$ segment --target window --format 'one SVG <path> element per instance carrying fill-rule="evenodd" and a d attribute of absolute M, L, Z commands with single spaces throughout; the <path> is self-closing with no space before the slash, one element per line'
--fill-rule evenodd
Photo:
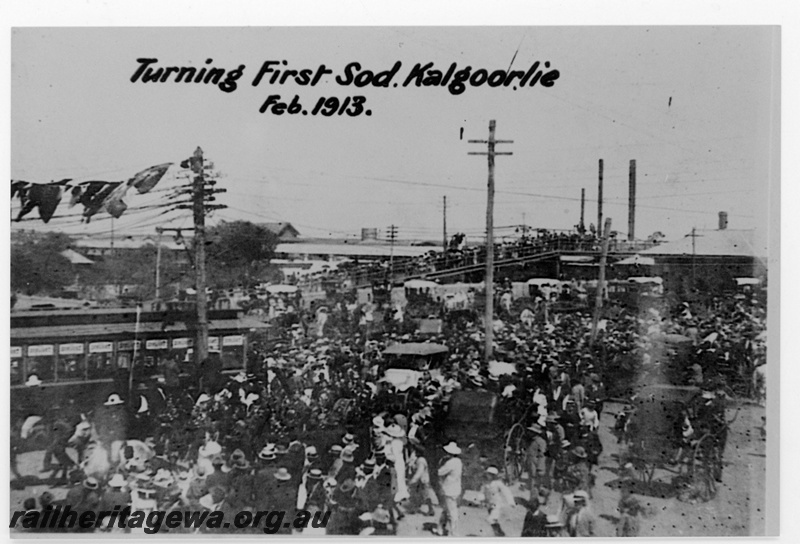
<path fill-rule="evenodd" d="M 59 359 L 58 376 L 58 381 L 82 380 L 86 378 L 85 367 L 85 355 L 74 355 L 64 356 L 62 355 Z"/>
<path fill-rule="evenodd" d="M 10 381 L 11 385 L 19 385 L 23 383 L 22 376 L 21 359 L 12 359 L 10 366 L 11 376 Z"/>
<path fill-rule="evenodd" d="M 98 379 L 113 378 L 115 368 L 114 367 L 113 355 L 110 353 L 96 353 L 90 355 L 88 361 L 88 379 Z"/>

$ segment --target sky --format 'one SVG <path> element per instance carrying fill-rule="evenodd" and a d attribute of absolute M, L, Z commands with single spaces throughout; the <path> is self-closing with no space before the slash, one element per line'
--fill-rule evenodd
<path fill-rule="evenodd" d="M 218 185 L 228 191 L 217 199 L 229 208 L 214 213 L 209 220 L 289 221 L 306 237 L 357 235 L 364 226 L 384 233 L 395 224 L 401 239 L 442 240 L 444 196 L 448 234 L 463 232 L 476 241 L 485 233 L 487 158 L 467 154 L 487 148 L 466 140 L 487 138 L 489 120 L 497 120 L 496 138 L 514 141 L 496 148 L 514 155 L 496 157 L 495 236 L 513 236 L 519 226 L 569 230 L 579 222 L 581 188 L 586 190 L 585 224 L 597 223 L 598 160 L 604 160 L 604 217 L 612 217 L 612 229 L 628 235 L 628 161 L 636 160 L 637 184 L 636 238 L 645 238 L 657 230 L 676 240 L 696 228 L 716 229 L 718 211 L 728 212 L 729 228 L 766 230 L 770 192 L 778 189 L 778 176 L 769 148 L 779 144 L 780 33 L 777 27 L 642 26 L 596 27 L 415 27 L 96 28 L 15 28 L 11 34 L 11 178 L 42 183 L 60 179 L 119 181 L 146 167 L 165 162 L 176 162 L 154 194 L 128 196 L 129 211 L 112 225 L 118 235 L 155 233 L 155 226 L 191 226 L 188 210 L 162 214 L 167 188 L 185 182 L 177 165 L 200 146 L 219 174 Z M 469 87 L 456 96 L 445 87 L 402 86 L 416 63 L 498 70 L 528 70 L 536 61 L 560 72 L 552 87 Z M 212 66 L 230 70 L 245 65 L 233 93 L 211 84 L 130 82 L 140 58 L 158 58 L 157 66 Z M 309 113 L 318 98 L 363 96 L 370 116 L 273 115 L 258 110 L 271 93 L 288 102 L 296 95 Z M 48 226 L 37 219 L 12 224 L 12 228 L 58 229 L 76 235 L 107 235 L 112 228 L 110 217 L 102 212 L 87 225 L 79 222 L 79 208 L 69 209 L 65 200 Z M 322 64 L 334 71 L 315 85 L 252 83 L 264 61 L 287 61 L 286 69 L 315 69 Z M 334 80 L 353 61 L 374 72 L 389 70 L 398 60 L 402 63 L 389 88 L 344 86 Z"/>

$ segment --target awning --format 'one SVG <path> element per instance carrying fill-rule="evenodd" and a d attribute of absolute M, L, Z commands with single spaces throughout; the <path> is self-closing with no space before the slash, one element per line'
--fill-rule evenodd
<path fill-rule="evenodd" d="M 105 336 L 128 336 L 133 337 L 136 332 L 136 324 L 132 322 L 118 323 L 29 327 L 11 327 L 11 339 L 16 341 L 33 340 L 39 338 L 91 338 Z M 209 320 L 209 332 L 213 334 L 219 331 L 237 331 L 253 329 L 265 329 L 269 328 L 268 324 L 251 317 L 244 317 L 237 319 L 215 319 Z M 168 336 L 172 333 L 184 333 L 191 330 L 182 322 L 166 325 L 161 322 L 144 322 L 139 324 L 138 336 L 145 336 L 154 334 Z"/>
<path fill-rule="evenodd" d="M 425 280 L 409 280 L 404 283 L 404 287 L 414 289 L 426 289 L 437 288 L 440 286 L 437 283 Z"/>
<path fill-rule="evenodd" d="M 271 294 L 288 293 L 296 293 L 298 289 L 298 286 L 282 285 L 275 285 L 266 287 L 266 291 Z"/>
<path fill-rule="evenodd" d="M 651 257 L 644 257 L 638 254 L 633 256 L 614 263 L 614 265 L 628 265 L 651 266 L 655 266 L 655 259 Z"/>
<path fill-rule="evenodd" d="M 391 355 L 429 355 L 441 353 L 445 353 L 448 351 L 448 347 L 442 344 L 430 343 L 397 343 L 386 348 L 383 353 Z"/>

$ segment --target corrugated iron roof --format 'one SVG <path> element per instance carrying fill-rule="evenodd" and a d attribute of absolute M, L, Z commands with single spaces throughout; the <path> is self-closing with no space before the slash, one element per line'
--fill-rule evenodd
<path fill-rule="evenodd" d="M 111 323 L 105 324 L 70 325 L 46 327 L 17 327 L 11 329 L 11 339 L 62 338 L 72 338 L 122 335 L 127 334 L 132 335 L 136 333 L 136 323 Z M 209 320 L 209 331 L 236 330 L 258 328 L 268 328 L 267 324 L 254 318 L 246 317 L 237 319 Z M 175 323 L 164 327 L 160 322 L 145 322 L 139 324 L 138 333 L 142 335 L 188 331 L 186 324 L 182 322 Z"/>
<path fill-rule="evenodd" d="M 751 230 L 739 230 L 725 229 L 723 230 L 697 230 L 694 237 L 694 249 L 693 245 L 693 238 L 690 234 L 681 239 L 665 243 L 640 252 L 639 255 L 672 255 L 725 256 L 762 257 L 766 256 L 766 248 L 755 248 L 755 232 Z"/>

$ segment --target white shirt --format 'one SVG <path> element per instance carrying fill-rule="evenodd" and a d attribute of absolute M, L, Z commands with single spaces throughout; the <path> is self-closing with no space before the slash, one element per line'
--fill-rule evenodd
<path fill-rule="evenodd" d="M 455 498 L 460 497 L 462 490 L 462 481 L 463 464 L 460 458 L 456 457 L 452 457 L 438 469 L 438 475 L 440 479 L 440 483 L 443 494 L 448 497 Z"/>

